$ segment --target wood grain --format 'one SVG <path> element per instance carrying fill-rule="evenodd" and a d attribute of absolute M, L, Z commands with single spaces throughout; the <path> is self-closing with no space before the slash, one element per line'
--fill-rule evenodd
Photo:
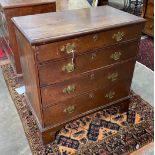
<path fill-rule="evenodd" d="M 2 6 L 5 10 L 7 7 L 7 9 L 19 7 L 32 6 L 36 5 L 43 4 L 55 3 L 57 1 L 55 0 L 0 0 L 1 7 Z"/>
<path fill-rule="evenodd" d="M 104 88 L 98 89 L 95 91 L 91 91 L 88 93 L 81 95 L 75 97 L 59 103 L 53 106 L 51 106 L 43 110 L 44 116 L 45 127 L 60 124 L 64 122 L 65 121 L 69 121 L 73 119 L 71 118 L 77 117 L 82 114 L 96 108 L 107 104 L 108 103 L 119 100 L 120 98 L 124 98 L 128 96 L 129 94 L 131 82 L 131 80 L 124 80 L 126 81 L 121 81 L 121 83 L 117 83 L 116 85 L 109 85 L 108 87 Z M 65 109 L 69 107 L 70 106 L 74 106 L 75 107 L 75 111 L 74 109 L 73 113 L 68 113 L 64 111 Z M 115 96 L 110 99 L 107 97 L 105 96 L 110 92 L 115 92 Z"/>
<path fill-rule="evenodd" d="M 96 70 L 95 69 L 115 64 L 124 60 L 135 57 L 138 51 L 137 44 L 138 46 L 138 42 L 129 42 L 131 43 L 120 44 L 101 49 L 95 50 L 87 53 L 83 55 L 75 56 L 74 62 L 75 68 L 73 72 L 68 73 L 64 71 L 62 71 L 62 68 L 69 63 L 71 63 L 72 58 L 59 59 L 58 61 L 50 61 L 46 63 L 42 64 L 38 66 L 40 82 L 41 87 L 42 86 L 44 86 L 52 84 L 66 80 L 68 80 L 79 75 L 92 70 Z M 120 57 L 116 60 L 113 59 L 112 56 L 115 52 L 119 52 L 121 53 Z M 127 46 L 128 46 L 128 48 L 124 48 Z"/>
<path fill-rule="evenodd" d="M 131 26 L 120 27 L 112 30 L 104 31 L 102 31 L 98 33 L 95 33 L 83 36 L 65 40 L 48 44 L 44 45 L 37 46 L 36 51 L 38 63 L 47 61 L 52 60 L 59 58 L 67 57 L 71 57 L 72 54 L 66 54 L 66 53 L 61 51 L 62 47 L 67 45 L 68 43 L 73 44 L 75 45 L 75 49 L 74 53 L 77 54 L 83 54 L 92 50 L 92 48 L 95 52 L 95 49 L 104 48 L 102 47 L 108 46 L 114 44 L 121 43 L 125 41 L 139 38 L 141 27 L 140 25 L 135 24 Z M 117 42 L 113 37 L 115 33 L 116 34 L 119 32 L 123 32 L 124 34 L 124 35 L 121 41 Z M 116 45 L 116 50 L 118 50 L 117 47 Z M 137 43 L 136 39 L 135 41 L 135 43 Z"/>
<path fill-rule="evenodd" d="M 145 21 L 143 18 L 132 15 L 116 9 L 109 6 L 103 6 L 99 7 L 95 7 L 82 9 L 65 11 L 63 12 L 51 13 L 36 15 L 21 17 L 14 17 L 13 19 L 14 23 L 18 29 L 22 32 L 32 45 L 33 44 L 44 44 L 48 42 L 53 42 L 57 40 L 73 37 L 90 33 L 97 31 L 104 31 L 110 29 L 111 29 L 122 26 L 129 25 L 136 23 L 141 23 Z"/>
<path fill-rule="evenodd" d="M 29 0 L 25 2 L 26 1 L 17 0 L 19 1 L 11 0 L 0 0 L 1 8 L 2 8 L 4 13 L 4 18 L 5 16 L 8 30 L 9 37 L 8 35 L 9 43 L 8 45 L 11 49 L 12 53 L 6 50 L 5 52 L 6 52 L 13 65 L 12 65 L 14 69 L 17 74 L 22 74 L 21 66 L 20 61 L 20 52 L 18 49 L 18 47 L 15 32 L 13 23 L 11 19 L 13 17 L 29 15 L 42 13 L 51 12 L 56 10 L 55 1 L 53 0 L 47 0 L 47 2 L 39 0 L 40 1 L 35 1 L 35 5 L 33 5 L 33 0 L 32 2 L 32 6 Z M 13 57 L 10 56 L 12 56 L 11 54 L 13 53 Z M 18 4 L 18 8 L 17 6 Z M 5 31 L 7 31 L 6 29 Z"/>
<path fill-rule="evenodd" d="M 82 94 L 88 92 L 97 88 L 105 87 L 112 84 L 115 85 L 115 84 L 124 80 L 129 80 L 129 78 L 132 79 L 133 73 L 134 68 L 136 59 L 132 59 L 127 61 L 119 63 L 111 67 L 104 68 L 95 70 L 88 73 L 82 75 L 76 78 L 73 78 L 64 82 L 59 83 L 45 87 L 41 88 L 41 92 L 42 100 L 43 107 L 45 107 L 56 104 L 56 103 L 61 101 L 62 102 L 66 100 L 67 99 L 72 98 L 80 94 Z M 69 86 L 73 86 L 74 84 L 75 88 L 75 91 L 67 94 L 62 91 Z M 111 76 L 116 74 L 116 77 L 112 79 Z M 123 73 L 125 73 L 126 71 L 126 74 Z M 59 97 L 59 101 L 58 99 Z"/>

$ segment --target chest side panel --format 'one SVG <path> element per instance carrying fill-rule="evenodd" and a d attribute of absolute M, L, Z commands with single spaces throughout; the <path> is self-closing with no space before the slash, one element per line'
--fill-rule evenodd
<path fill-rule="evenodd" d="M 18 45 L 19 43 L 19 48 L 21 52 L 21 56 L 20 58 L 22 67 L 24 82 L 26 89 L 26 95 L 27 101 L 30 105 L 30 106 L 34 112 L 35 116 L 36 115 L 39 122 L 41 126 L 43 126 L 42 115 L 42 111 L 40 97 L 40 90 L 38 86 L 39 85 L 38 74 L 38 73 L 35 61 L 35 57 L 33 53 L 34 53 L 32 48 L 25 39 L 22 35 L 18 30 L 16 30 Z"/>

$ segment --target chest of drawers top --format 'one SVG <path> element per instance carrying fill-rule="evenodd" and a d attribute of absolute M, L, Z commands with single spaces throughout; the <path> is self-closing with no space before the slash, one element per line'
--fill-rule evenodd
<path fill-rule="evenodd" d="M 109 6 L 101 6 L 103 7 L 98 7 L 88 8 L 76 10 L 71 10 L 63 12 L 51 13 L 41 14 L 22 17 L 17 17 L 19 18 L 14 17 L 13 20 L 16 26 L 23 34 L 29 42 L 31 45 L 38 44 L 43 44 L 60 40 L 62 40 L 87 34 L 92 32 L 103 31 L 110 29 L 127 25 L 132 24 L 140 23 L 145 21 L 143 18 L 132 15 L 116 9 Z"/>
<path fill-rule="evenodd" d="M 30 6 L 42 4 L 46 4 L 55 2 L 57 0 L 0 0 L 0 3 L 1 7 L 5 9 L 6 7 L 6 9 L 10 8 L 21 7 Z"/>

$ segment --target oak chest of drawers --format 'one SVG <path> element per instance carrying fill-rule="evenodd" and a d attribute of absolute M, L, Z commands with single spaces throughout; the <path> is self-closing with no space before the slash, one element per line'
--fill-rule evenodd
<path fill-rule="evenodd" d="M 128 102 L 131 82 L 141 33 L 144 23 L 144 19 L 123 12 L 108 6 L 103 6 L 101 7 L 91 8 L 69 11 L 28 16 L 26 17 L 17 17 L 12 19 L 16 27 L 16 33 L 19 46 L 21 53 L 22 61 L 21 61 L 26 89 L 26 98 L 35 116 L 38 123 L 43 141 L 45 143 L 52 141 L 56 132 L 62 128 L 66 123 L 77 118 L 98 110 L 108 105 L 116 103 L 120 103 L 122 109 L 128 108 Z"/>
<path fill-rule="evenodd" d="M 56 11 L 56 0 L 14 0 L 0 0 L 0 30 L 3 35 L 1 39 L 2 47 L 11 61 L 11 63 L 14 69 L 17 73 L 17 74 L 21 74 L 22 73 L 20 61 L 20 56 L 17 44 L 17 42 L 14 29 L 13 24 L 11 20 L 12 17 L 28 15 L 42 13 L 51 12 Z"/>

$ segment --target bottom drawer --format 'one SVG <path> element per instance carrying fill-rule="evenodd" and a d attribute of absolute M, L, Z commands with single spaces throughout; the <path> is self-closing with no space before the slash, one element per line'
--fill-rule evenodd
<path fill-rule="evenodd" d="M 101 106 L 103 106 L 111 102 L 113 102 L 125 97 L 126 97 L 129 95 L 131 82 L 130 80 L 126 81 L 121 81 L 121 82 L 116 84 L 116 85 L 111 86 L 109 85 L 108 87 L 96 90 L 97 91 L 92 91 L 86 94 L 80 95 L 73 98 L 67 100 L 61 103 L 59 103 L 56 105 L 43 109 L 45 127 L 50 126 L 54 126 L 54 125 L 63 123 L 73 119 L 74 118 L 76 118 L 87 112 L 92 112 L 90 111 Z"/>

